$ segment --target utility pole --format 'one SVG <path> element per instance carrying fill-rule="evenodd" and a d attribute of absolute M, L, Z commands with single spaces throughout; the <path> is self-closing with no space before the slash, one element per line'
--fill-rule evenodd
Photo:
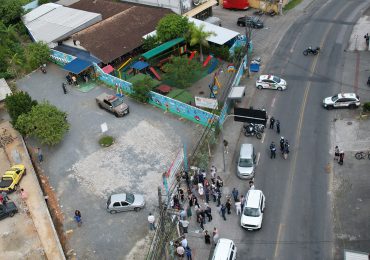
<path fill-rule="evenodd" d="M 246 38 L 246 59 L 247 75 L 248 79 L 250 77 L 250 73 L 249 66 L 250 61 L 249 52 L 251 39 L 252 33 L 252 27 L 249 25 L 248 27 L 248 23 L 247 16 L 245 16 L 245 25 L 246 30 L 245 34 Z"/>

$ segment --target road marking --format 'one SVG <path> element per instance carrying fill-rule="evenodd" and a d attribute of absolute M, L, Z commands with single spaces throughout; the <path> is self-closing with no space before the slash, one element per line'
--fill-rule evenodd
<path fill-rule="evenodd" d="M 283 200 L 282 211 L 282 223 L 280 223 L 276 241 L 276 244 L 274 254 L 274 258 L 277 258 L 279 254 L 279 242 L 281 239 L 282 233 L 281 229 L 284 224 L 288 211 L 287 207 L 291 204 L 290 203 L 292 196 L 289 195 L 292 193 L 292 186 L 296 170 L 297 160 L 298 154 L 298 150 L 300 143 L 301 130 L 302 130 L 304 114 L 308 96 L 311 85 L 311 81 L 309 81 L 306 86 L 300 112 L 299 120 L 296 132 L 296 136 L 294 145 L 295 151 L 293 155 L 292 161 L 289 173 L 289 178 L 288 185 L 286 190 L 285 199 Z M 309 71 L 310 71 L 310 78 L 312 77 L 316 68 L 318 60 L 318 55 L 314 59 Z M 332 23 L 325 32 L 321 42 L 320 41 L 320 46 L 324 47 L 324 43 L 329 33 L 333 26 Z M 347 9 L 343 8 L 342 11 L 337 13 L 338 14 L 332 19 L 335 20 Z"/>
<path fill-rule="evenodd" d="M 264 143 L 265 138 L 266 134 L 267 133 L 264 133 L 262 134 L 261 143 Z"/>
<path fill-rule="evenodd" d="M 354 89 L 354 91 L 357 95 L 358 89 L 359 79 L 359 75 L 360 59 L 360 54 L 357 50 L 356 57 L 356 61 L 355 72 Z"/>
<path fill-rule="evenodd" d="M 260 158 L 260 152 L 258 152 L 257 155 L 257 159 L 256 166 L 258 166 Z"/>
<path fill-rule="evenodd" d="M 273 99 L 271 104 L 271 108 L 273 108 L 275 104 L 276 98 L 276 93 Z"/>

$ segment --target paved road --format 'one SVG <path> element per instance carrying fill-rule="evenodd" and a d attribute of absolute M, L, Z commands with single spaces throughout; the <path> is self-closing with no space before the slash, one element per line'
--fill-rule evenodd
<path fill-rule="evenodd" d="M 252 140 L 261 154 L 256 180 L 256 186 L 264 191 L 267 198 L 267 207 L 262 231 L 253 233 L 245 232 L 237 241 L 240 256 L 247 255 L 249 259 L 332 259 L 333 255 L 331 208 L 328 192 L 331 184 L 326 168 L 327 164 L 332 161 L 331 153 L 329 123 L 332 118 L 321 106 L 322 98 L 339 92 L 341 88 L 342 60 L 343 52 L 347 45 L 352 26 L 358 17 L 360 10 L 370 2 L 348 1 L 339 1 L 315 1 L 307 8 L 307 12 L 291 27 L 280 44 L 265 72 L 273 73 L 284 77 L 288 83 L 288 90 L 282 93 L 270 91 L 257 92 L 252 104 L 256 107 L 265 107 L 273 116 L 281 121 L 283 135 L 290 141 L 291 149 L 290 157 L 286 162 L 281 158 L 270 161 L 268 147 L 271 141 L 278 142 L 279 136 L 271 131 L 267 132 L 262 144 Z M 324 51 L 316 57 L 304 57 L 301 52 L 309 45 L 320 45 Z M 242 138 L 241 142 L 249 142 L 251 139 Z"/>

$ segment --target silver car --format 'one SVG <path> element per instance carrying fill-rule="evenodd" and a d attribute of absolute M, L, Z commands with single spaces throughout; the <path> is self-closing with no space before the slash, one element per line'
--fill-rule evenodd
<path fill-rule="evenodd" d="M 145 203 L 144 196 L 139 194 L 125 193 L 121 193 L 123 194 L 114 194 L 109 197 L 107 203 L 107 211 L 111 213 L 112 214 L 114 214 L 118 212 L 135 210 L 136 211 L 140 211 L 145 205 Z"/>

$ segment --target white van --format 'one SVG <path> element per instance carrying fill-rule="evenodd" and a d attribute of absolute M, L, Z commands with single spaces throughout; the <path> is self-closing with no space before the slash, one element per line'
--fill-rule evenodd
<path fill-rule="evenodd" d="M 238 177 L 245 179 L 250 179 L 254 177 L 255 171 L 256 156 L 253 145 L 251 144 L 242 144 L 241 146 L 240 153 L 237 164 L 237 173 Z"/>
<path fill-rule="evenodd" d="M 261 228 L 262 226 L 263 215 L 265 207 L 265 197 L 262 191 L 260 190 L 251 189 L 247 193 L 245 197 L 245 204 L 243 210 L 242 208 L 241 221 L 241 225 L 242 227 L 247 229 L 248 230 L 256 230 Z"/>
<path fill-rule="evenodd" d="M 212 260 L 236 260 L 237 248 L 232 240 L 223 238 L 220 238 L 215 248 L 213 255 Z"/>

